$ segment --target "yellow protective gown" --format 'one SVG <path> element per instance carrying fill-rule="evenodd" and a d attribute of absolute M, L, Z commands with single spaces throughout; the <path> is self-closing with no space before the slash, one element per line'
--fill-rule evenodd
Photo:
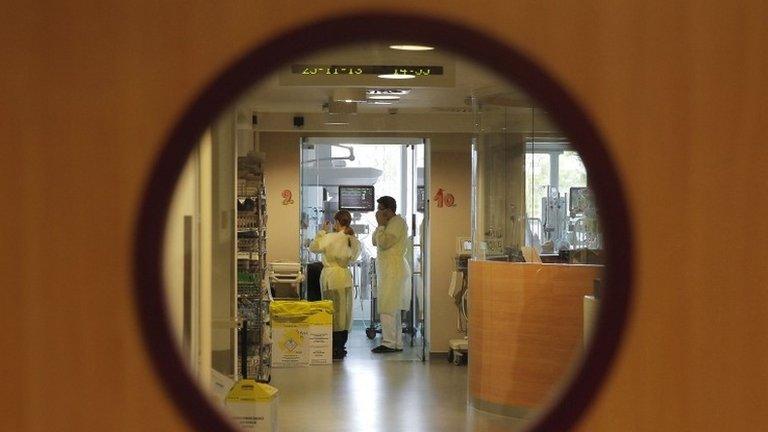
<path fill-rule="evenodd" d="M 332 300 L 334 304 L 333 331 L 351 330 L 352 318 L 353 292 L 353 276 L 348 266 L 357 259 L 360 253 L 360 242 L 356 237 L 339 232 L 327 233 L 321 229 L 308 247 L 312 252 L 322 254 L 323 269 L 320 278 L 321 293 L 324 300 Z"/>
<path fill-rule="evenodd" d="M 377 227 L 373 235 L 373 243 L 377 248 L 376 267 L 378 298 L 378 308 L 381 313 L 394 314 L 401 310 L 406 310 L 410 309 L 411 290 L 409 266 L 406 257 L 408 237 L 407 233 L 408 229 L 406 222 L 401 216 L 395 215 L 386 225 Z"/>

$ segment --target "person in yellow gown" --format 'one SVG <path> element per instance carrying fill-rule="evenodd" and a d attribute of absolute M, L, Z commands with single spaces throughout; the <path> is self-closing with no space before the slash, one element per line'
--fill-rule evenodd
<path fill-rule="evenodd" d="M 372 349 L 373 353 L 385 353 L 402 351 L 403 345 L 401 323 L 401 310 L 409 310 L 411 296 L 410 269 L 406 257 L 408 242 L 408 227 L 403 217 L 396 214 L 397 205 L 395 199 L 389 196 L 382 196 L 377 200 L 378 206 L 376 216 L 378 226 L 373 234 L 373 243 L 377 248 L 376 264 L 378 304 L 382 329 L 382 344 Z"/>
<path fill-rule="evenodd" d="M 309 250 L 322 255 L 323 268 L 320 277 L 320 284 L 323 300 L 332 300 L 334 305 L 333 326 L 333 359 L 338 360 L 343 359 L 347 354 L 346 343 L 352 322 L 353 288 L 353 278 L 349 267 L 360 255 L 361 245 L 350 225 L 352 218 L 350 213 L 345 210 L 340 210 L 334 216 L 334 225 L 326 221 L 314 240 L 309 245 Z"/>

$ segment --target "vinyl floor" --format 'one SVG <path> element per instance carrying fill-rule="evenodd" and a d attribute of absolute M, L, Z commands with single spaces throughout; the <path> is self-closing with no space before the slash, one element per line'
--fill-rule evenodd
<path fill-rule="evenodd" d="M 399 431 L 488 432 L 521 430 L 525 420 L 495 415 L 476 410 L 467 404 L 467 366 L 455 366 L 442 356 L 423 363 L 420 359 L 421 350 L 418 337 L 411 349 L 409 336 L 404 336 L 405 348 L 401 353 L 372 354 L 370 349 L 380 344 L 380 335 L 371 341 L 366 337 L 363 326 L 358 323 L 352 330 L 347 346 L 349 354 L 344 360 L 330 365 L 283 369 L 273 369 L 271 384 L 279 389 L 278 425 L 281 432 L 308 431 L 317 432 L 344 431 Z"/>

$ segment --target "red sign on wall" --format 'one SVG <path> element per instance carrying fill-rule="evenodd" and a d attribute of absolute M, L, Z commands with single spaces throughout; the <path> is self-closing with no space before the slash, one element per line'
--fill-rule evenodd
<path fill-rule="evenodd" d="M 286 189 L 282 191 L 281 195 L 283 199 L 282 204 L 283 205 L 289 205 L 294 203 L 294 201 L 292 198 L 292 193 L 290 190 Z"/>
<path fill-rule="evenodd" d="M 441 188 L 439 188 L 433 199 L 437 202 L 437 207 L 441 208 L 444 207 L 452 207 L 456 206 L 454 197 L 452 194 L 448 193 Z"/>

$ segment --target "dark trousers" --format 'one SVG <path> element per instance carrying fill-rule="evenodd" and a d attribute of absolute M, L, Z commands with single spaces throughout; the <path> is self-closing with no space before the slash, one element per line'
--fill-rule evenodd
<path fill-rule="evenodd" d="M 333 356 L 337 357 L 341 356 L 342 358 L 345 354 L 345 346 L 348 339 L 348 333 L 350 332 L 346 331 L 337 331 L 333 332 L 332 337 Z"/>
<path fill-rule="evenodd" d="M 307 301 L 318 301 L 322 299 L 320 283 L 320 276 L 322 272 L 323 266 L 322 262 L 315 262 L 307 264 Z"/>

